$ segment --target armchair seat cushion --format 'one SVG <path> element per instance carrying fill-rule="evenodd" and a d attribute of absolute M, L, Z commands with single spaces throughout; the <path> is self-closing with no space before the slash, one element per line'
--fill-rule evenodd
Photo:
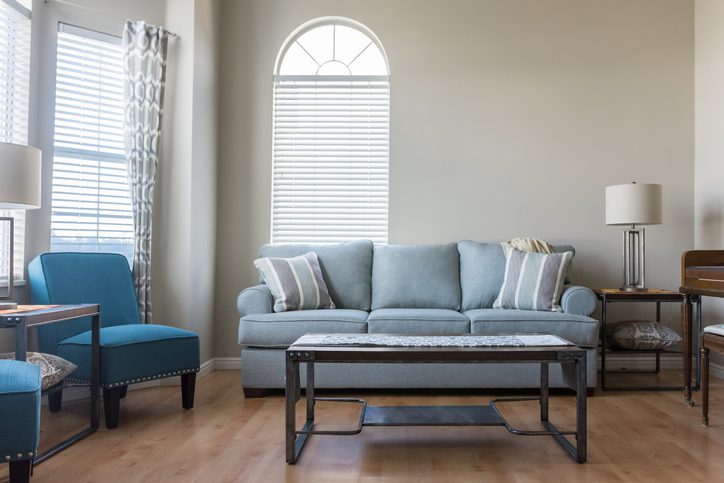
<path fill-rule="evenodd" d="M 35 453 L 38 445 L 39 437 L 41 382 L 40 371 L 38 367 L 27 362 L 11 360 L 0 360 L 0 461 L 28 459 Z"/>
<path fill-rule="evenodd" d="M 561 337 L 581 347 L 597 347 L 599 332 L 599 325 L 597 320 L 584 316 L 557 312 L 505 309 L 477 309 L 464 312 L 471 319 L 471 333 L 485 335 L 508 334 L 547 333 Z"/>
<path fill-rule="evenodd" d="M 239 327 L 239 344 L 245 346 L 281 348 L 286 348 L 303 335 L 307 333 L 367 333 L 367 318 L 368 314 L 366 311 L 350 309 L 320 309 L 312 310 L 247 315 L 241 319 Z"/>
<path fill-rule="evenodd" d="M 391 308 L 374 310 L 370 314 L 368 320 L 368 333 L 415 334 L 465 334 L 470 333 L 470 320 L 462 313 L 447 309 Z"/>
<path fill-rule="evenodd" d="M 198 371 L 200 365 L 199 344 L 198 334 L 193 332 L 169 326 L 148 324 L 130 324 L 102 328 L 100 332 L 101 358 L 101 384 L 105 388 Z M 61 341 L 58 345 L 58 355 L 77 365 L 78 369 L 72 374 L 71 378 L 84 381 L 90 381 L 91 331 L 86 331 Z"/>

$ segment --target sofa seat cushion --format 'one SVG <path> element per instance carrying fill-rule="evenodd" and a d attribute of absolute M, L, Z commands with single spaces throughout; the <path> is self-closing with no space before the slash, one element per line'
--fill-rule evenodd
<path fill-rule="evenodd" d="M 546 333 L 561 337 L 581 347 L 597 347 L 599 334 L 598 321 L 589 317 L 558 312 L 499 309 L 476 309 L 463 312 L 471 321 L 471 333 L 476 334 L 488 335 L 505 334 Z"/>
<path fill-rule="evenodd" d="M 367 319 L 367 331 L 372 334 L 470 334 L 470 319 L 456 310 L 440 309 L 379 309 L 372 311 Z"/>
<path fill-rule="evenodd" d="M 35 453 L 38 446 L 39 436 L 41 385 L 40 369 L 36 366 L 26 362 L 11 360 L 0 360 L 0 461 L 12 461 L 26 458 Z"/>
<path fill-rule="evenodd" d="M 360 310 L 346 309 L 321 309 L 311 310 L 247 315 L 241 319 L 239 327 L 239 344 L 244 346 L 265 347 L 279 347 L 286 348 L 303 335 L 309 333 L 365 333 L 367 329 L 367 322 L 368 312 Z"/>
<path fill-rule="evenodd" d="M 105 327 L 100 330 L 101 374 L 101 383 L 103 387 L 109 387 L 165 377 L 178 374 L 196 372 L 200 367 L 199 339 L 197 333 L 169 326 L 150 324 L 129 324 L 119 326 Z M 79 366 L 69 378 L 86 381 L 90 380 L 91 331 L 86 331 L 61 341 L 58 346 L 58 355 Z"/>
<path fill-rule="evenodd" d="M 456 243 L 436 245 L 391 245 L 375 247 L 372 271 L 372 309 L 395 308 L 430 308 L 459 310 L 461 301 L 459 257 Z"/>

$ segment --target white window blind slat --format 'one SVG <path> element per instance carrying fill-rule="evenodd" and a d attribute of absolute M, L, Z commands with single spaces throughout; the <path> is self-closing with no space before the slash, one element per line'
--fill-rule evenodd
<path fill-rule="evenodd" d="M 98 251 L 123 253 L 130 261 L 133 253 L 133 223 L 124 150 L 123 127 L 123 109 L 122 50 L 118 39 L 62 24 L 58 33 L 58 45 L 51 224 L 51 251 Z"/>
<path fill-rule="evenodd" d="M 388 228 L 389 128 L 389 82 L 385 80 L 358 80 L 351 76 L 345 81 L 324 79 L 320 76 L 313 80 L 276 79 L 274 86 L 274 119 L 272 195 L 272 243 L 302 242 L 313 243 L 330 243 L 366 238 L 376 243 L 386 243 Z"/>
<path fill-rule="evenodd" d="M 27 144 L 29 93 L 31 23 L 28 10 L 16 2 L 0 1 L 0 142 Z M 14 280 L 22 280 L 24 269 L 25 227 L 25 210 L 0 210 L 0 217 L 14 217 Z M 7 284 L 9 273 L 8 259 L 9 247 L 9 224 L 0 222 L 0 284 Z"/>

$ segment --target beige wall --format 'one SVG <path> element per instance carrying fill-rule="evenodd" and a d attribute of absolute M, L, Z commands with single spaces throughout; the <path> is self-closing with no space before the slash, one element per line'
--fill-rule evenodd
<path fill-rule="evenodd" d="M 179 35 L 169 50 L 166 94 L 160 165 L 154 213 L 153 280 L 154 321 L 193 330 L 199 334 L 201 341 L 201 361 L 213 358 L 213 309 L 216 218 L 216 121 L 217 117 L 216 66 L 216 38 L 219 4 L 214 0 L 167 0 L 165 26 Z"/>
<path fill-rule="evenodd" d="M 696 151 L 695 184 L 696 188 L 695 205 L 695 233 L 696 249 L 724 249 L 724 3 L 719 0 L 696 0 Z M 724 323 L 724 300 L 705 299 L 704 323 Z"/>
<path fill-rule="evenodd" d="M 540 0 L 372 0 L 363 2 L 344 0 L 249 0 L 244 2 L 224 0 L 221 5 L 218 205 L 215 355 L 238 356 L 235 298 L 239 290 L 255 282 L 252 260 L 259 245 L 269 240 L 270 202 L 272 71 L 277 52 L 286 36 L 302 22 L 325 15 L 348 16 L 365 24 L 379 36 L 390 58 L 391 80 L 390 243 L 455 241 L 460 239 L 497 240 L 524 235 L 571 243 L 578 249 L 573 279 L 591 286 L 616 286 L 620 276 L 620 228 L 604 226 L 604 186 L 634 180 L 664 185 L 664 225 L 648 228 L 648 285 L 670 289 L 678 286 L 680 253 L 694 245 L 694 3 L 687 0 L 612 0 L 608 1 Z M 677 322 L 678 308 L 666 309 L 664 320 Z"/>

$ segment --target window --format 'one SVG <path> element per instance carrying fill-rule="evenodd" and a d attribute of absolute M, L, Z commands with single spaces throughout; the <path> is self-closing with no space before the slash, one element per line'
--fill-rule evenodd
<path fill-rule="evenodd" d="M 51 251 L 115 252 L 124 254 L 130 260 L 133 254 L 133 223 L 123 139 L 123 72 L 121 39 L 60 23 L 57 46 L 56 94 L 51 219 Z"/>
<path fill-rule="evenodd" d="M 0 5 L 0 142 L 27 144 L 28 125 L 31 27 L 30 12 L 29 7 L 13 0 L 1 0 Z M 14 242 L 14 279 L 19 280 L 23 279 L 25 234 L 25 212 L 21 210 L 2 210 L 0 216 L 13 216 L 15 225 Z M 7 223 L 1 223 L 0 229 L 0 279 L 5 282 L 8 276 L 9 230 Z"/>
<path fill-rule="evenodd" d="M 355 21 L 341 18 L 325 18 L 303 25 L 288 38 L 280 51 L 274 72 L 272 183 L 272 219 L 271 240 L 275 243 L 299 242 L 327 243 L 366 238 L 378 243 L 387 243 L 388 231 L 389 100 L 389 68 L 382 45 L 371 31 Z"/>

